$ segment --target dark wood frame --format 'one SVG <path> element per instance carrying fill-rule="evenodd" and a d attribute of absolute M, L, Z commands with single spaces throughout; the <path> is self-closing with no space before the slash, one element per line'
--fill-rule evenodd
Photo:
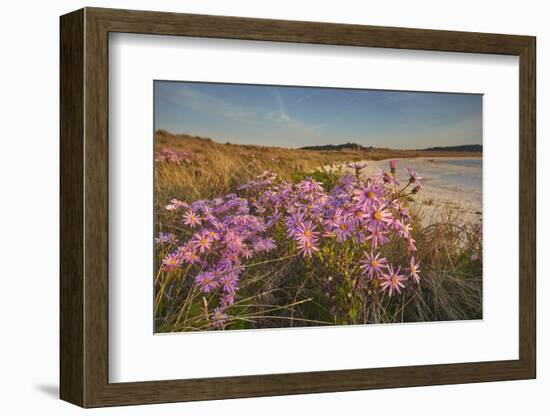
<path fill-rule="evenodd" d="M 535 255 L 536 250 L 535 85 L 536 42 L 535 37 L 336 24 L 91 8 L 85 8 L 63 16 L 60 20 L 61 110 L 61 145 L 60 340 L 60 395 L 63 400 L 85 407 L 137 404 L 357 390 L 536 378 Z M 109 383 L 108 374 L 108 38 L 109 32 L 117 32 L 340 45 L 511 55 L 519 56 L 520 74 L 520 144 L 520 181 L 519 360 L 448 364 L 215 378 L 125 383 Z"/>

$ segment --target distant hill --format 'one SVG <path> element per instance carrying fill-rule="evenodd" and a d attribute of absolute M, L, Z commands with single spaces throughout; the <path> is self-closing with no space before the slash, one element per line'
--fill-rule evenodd
<path fill-rule="evenodd" d="M 327 145 L 305 146 L 298 149 L 304 150 L 327 151 L 334 151 L 353 150 L 357 150 L 370 151 L 373 146 L 367 147 L 354 143 L 344 143 L 346 144 L 333 145 L 331 144 Z"/>
<path fill-rule="evenodd" d="M 450 152 L 448 151 L 457 152 L 482 152 L 482 145 L 474 144 L 470 145 L 449 146 L 443 147 L 430 147 L 432 148 L 418 149 L 424 151 Z"/>
<path fill-rule="evenodd" d="M 372 146 L 365 147 L 356 143 L 345 143 L 336 145 L 330 144 L 326 145 L 306 146 L 299 148 L 300 150 L 321 151 L 360 151 L 371 152 L 375 150 L 391 150 L 389 149 L 379 149 Z M 443 152 L 482 152 L 482 145 L 473 144 L 471 145 L 445 146 L 420 149 L 416 151 Z"/>

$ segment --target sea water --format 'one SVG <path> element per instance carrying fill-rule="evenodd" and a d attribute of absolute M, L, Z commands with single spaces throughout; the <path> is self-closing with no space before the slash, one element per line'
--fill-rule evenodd
<path fill-rule="evenodd" d="M 482 168 L 482 159 L 451 159 L 445 160 L 447 159 L 441 159 L 443 160 L 439 160 L 439 163 L 451 164 L 452 165 L 469 167 L 478 168 Z"/>
<path fill-rule="evenodd" d="M 460 190 L 465 192 L 465 196 L 469 192 L 481 192 L 482 188 L 482 159 L 411 159 L 399 161 L 402 167 L 409 167 L 417 172 L 419 175 L 424 177 L 423 183 L 432 187 L 450 190 Z"/>

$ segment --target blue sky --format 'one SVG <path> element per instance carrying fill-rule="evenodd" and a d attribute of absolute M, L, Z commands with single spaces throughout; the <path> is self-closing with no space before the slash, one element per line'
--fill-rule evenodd
<path fill-rule="evenodd" d="M 220 142 L 288 147 L 353 142 L 368 146 L 411 149 L 438 146 L 482 143 L 482 95 L 324 88 L 285 87 L 278 86 L 154 81 L 155 114 L 155 128 L 207 137 Z"/>

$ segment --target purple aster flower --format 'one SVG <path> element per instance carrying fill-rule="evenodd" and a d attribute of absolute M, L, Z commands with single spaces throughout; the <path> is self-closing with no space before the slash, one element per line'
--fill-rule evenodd
<path fill-rule="evenodd" d="M 202 216 L 203 220 L 211 223 L 216 221 L 217 220 L 211 208 L 207 206 L 204 206 L 202 210 Z"/>
<path fill-rule="evenodd" d="M 332 228 L 336 227 L 341 217 L 345 215 L 345 213 L 344 209 L 339 207 L 334 210 L 333 209 L 329 209 L 325 210 L 324 216 L 324 220 L 323 222 L 326 228 L 332 229 Z"/>
<path fill-rule="evenodd" d="M 336 236 L 336 240 L 339 242 L 343 242 L 351 236 L 355 228 L 354 222 L 352 218 L 348 216 L 341 216 L 336 219 L 334 226 L 334 232 Z"/>
<path fill-rule="evenodd" d="M 397 231 L 398 236 L 406 239 L 410 239 L 411 235 L 412 227 L 409 223 L 401 223 L 401 226 Z"/>
<path fill-rule="evenodd" d="M 234 304 L 235 300 L 235 293 L 233 292 L 224 292 L 220 299 L 220 305 L 222 308 L 226 308 Z"/>
<path fill-rule="evenodd" d="M 222 242 L 232 251 L 236 252 L 240 252 L 245 245 L 243 236 L 238 231 L 233 229 L 227 230 L 222 239 Z"/>
<path fill-rule="evenodd" d="M 213 326 L 220 329 L 224 327 L 228 318 L 228 315 L 224 313 L 222 308 L 218 307 L 213 310 L 211 317 L 211 318 Z"/>
<path fill-rule="evenodd" d="M 210 292 L 218 286 L 218 282 L 214 279 L 214 275 L 212 272 L 208 272 L 202 271 L 196 276 L 195 281 L 198 286 L 202 292 L 206 293 Z"/>
<path fill-rule="evenodd" d="M 243 258 L 250 259 L 253 255 L 254 254 L 247 244 L 244 244 L 240 250 L 240 254 Z"/>
<path fill-rule="evenodd" d="M 355 179 L 352 175 L 348 174 L 341 176 L 338 181 L 338 185 L 344 188 L 348 188 L 352 185 L 355 180 Z"/>
<path fill-rule="evenodd" d="M 399 186 L 400 182 L 396 179 L 395 175 L 390 171 L 391 172 L 383 172 L 382 176 L 383 182 L 392 185 Z"/>
<path fill-rule="evenodd" d="M 392 213 L 387 209 L 380 204 L 375 204 L 372 208 L 370 219 L 375 225 L 386 224 L 390 224 L 393 220 Z"/>
<path fill-rule="evenodd" d="M 396 271 L 392 265 L 387 265 L 387 273 L 381 276 L 382 281 L 380 284 L 382 291 L 388 290 L 390 298 L 393 294 L 395 292 L 399 294 L 401 293 L 401 288 L 405 287 L 404 283 L 407 279 L 404 275 L 400 274 L 401 269 L 400 265 Z"/>
<path fill-rule="evenodd" d="M 213 240 L 210 236 L 210 235 L 207 231 L 204 231 L 197 233 L 193 236 L 192 243 L 196 250 L 197 250 L 201 253 L 203 253 L 207 250 L 211 248 Z"/>
<path fill-rule="evenodd" d="M 178 151 L 168 148 L 163 148 L 155 154 L 155 162 L 173 162 L 179 164 L 183 162 L 189 163 L 192 153 L 187 151 Z"/>
<path fill-rule="evenodd" d="M 408 246 L 407 248 L 409 252 L 416 251 L 417 249 L 415 243 L 416 241 L 412 238 L 408 238 Z"/>
<path fill-rule="evenodd" d="M 185 225 L 189 225 L 192 229 L 193 228 L 197 225 L 201 225 L 201 221 L 200 219 L 192 209 L 189 209 L 183 217 Z"/>
<path fill-rule="evenodd" d="M 354 190 L 354 195 L 353 199 L 356 201 L 357 205 L 360 209 L 366 209 L 372 206 L 381 199 L 384 195 L 384 190 L 382 186 L 377 186 L 372 184 L 368 184 L 370 185 L 360 187 L 359 189 Z"/>
<path fill-rule="evenodd" d="M 410 216 L 409 209 L 401 202 L 400 201 L 397 205 L 397 211 L 400 216 L 404 219 L 406 220 L 410 220 L 411 218 L 411 214 Z"/>
<path fill-rule="evenodd" d="M 421 277 L 417 274 L 420 272 L 420 267 L 419 269 L 420 262 L 415 262 L 415 260 L 414 256 L 411 256 L 409 264 L 410 277 L 417 283 L 419 283 Z"/>
<path fill-rule="evenodd" d="M 311 221 L 304 221 L 296 227 L 295 233 L 295 237 L 298 242 L 310 242 L 312 243 L 316 241 L 318 237 L 318 232 L 314 231 L 316 227 Z"/>
<path fill-rule="evenodd" d="M 377 253 L 375 257 L 373 254 L 366 253 L 365 251 L 363 259 L 360 262 L 361 273 L 367 275 L 370 280 L 375 276 L 380 276 L 384 267 L 386 267 L 386 262 L 387 264 L 386 258 L 379 258 L 380 254 L 381 253 Z"/>
<path fill-rule="evenodd" d="M 409 181 L 410 183 L 419 182 L 424 177 L 419 176 L 416 172 L 408 168 L 407 167 L 407 172 L 408 170 L 410 176 Z"/>
<path fill-rule="evenodd" d="M 209 270 L 212 274 L 213 275 L 213 279 L 220 283 L 223 277 L 227 272 L 229 265 L 223 262 L 218 262 L 214 267 Z"/>
<path fill-rule="evenodd" d="M 166 255 L 162 261 L 162 269 L 166 271 L 172 270 L 180 266 L 182 260 L 180 255 L 176 252 L 172 253 L 170 253 Z"/>
<path fill-rule="evenodd" d="M 356 226 L 361 226 L 368 217 L 367 212 L 361 208 L 355 207 L 354 208 L 350 214 L 350 215 L 355 221 Z"/>
<path fill-rule="evenodd" d="M 314 251 L 318 251 L 320 250 L 316 247 L 314 242 L 310 240 L 302 240 L 298 242 L 298 252 L 302 254 L 305 257 L 310 257 Z"/>
<path fill-rule="evenodd" d="M 176 199 L 172 199 L 169 204 L 165 206 L 165 209 L 169 211 L 173 211 L 178 209 L 181 208 L 187 208 L 188 206 L 188 204 L 182 201 L 180 201 Z"/>
<path fill-rule="evenodd" d="M 276 248 L 276 245 L 274 241 L 271 237 L 263 238 L 259 238 L 255 239 L 252 244 L 253 244 L 253 247 L 254 251 L 258 253 L 263 252 L 267 252 L 271 251 Z"/>
<path fill-rule="evenodd" d="M 323 191 L 323 188 L 321 184 L 310 177 L 308 177 L 303 181 L 302 181 L 297 185 L 300 192 L 308 193 L 317 192 Z"/>
<path fill-rule="evenodd" d="M 370 233 L 368 235 L 366 239 L 371 241 L 372 245 L 372 247 L 376 249 L 376 248 L 385 244 L 390 241 L 388 237 L 387 236 L 387 232 L 382 229 L 383 228 L 379 226 L 376 226 L 369 228 Z"/>
<path fill-rule="evenodd" d="M 220 240 L 221 238 L 221 236 L 219 232 L 215 230 L 210 229 L 205 231 L 208 235 L 211 240 L 216 241 Z M 216 224 L 218 224 L 217 221 Z"/>
<path fill-rule="evenodd" d="M 348 163 L 346 166 L 351 169 L 354 169 L 357 176 L 360 172 L 360 171 L 364 169 L 367 165 L 367 163 L 364 163 L 354 162 L 352 163 Z"/>
<path fill-rule="evenodd" d="M 189 242 L 184 245 L 179 247 L 178 250 L 179 255 L 180 255 L 182 260 L 186 262 L 187 264 L 192 265 L 197 263 L 201 260 L 199 256 L 196 252 L 194 246 L 193 248 L 192 242 Z"/>
<path fill-rule="evenodd" d="M 263 204 L 256 202 L 252 205 L 256 208 L 255 209 L 257 215 L 261 215 L 265 214 L 267 210 L 265 206 Z"/>
<path fill-rule="evenodd" d="M 237 273 L 233 272 L 229 272 L 224 274 L 221 278 L 220 283 L 223 289 L 226 293 L 230 293 L 234 294 L 235 293 L 237 289 L 238 277 Z"/>
<path fill-rule="evenodd" d="M 228 249 L 222 253 L 223 259 L 228 262 L 234 265 L 241 264 L 241 262 L 240 253 L 236 251 L 229 249 Z"/>
<path fill-rule="evenodd" d="M 156 239 L 155 237 L 155 242 L 160 244 L 167 243 L 174 244 L 178 242 L 178 241 L 175 235 L 171 233 L 162 232 L 161 231 Z"/>
<path fill-rule="evenodd" d="M 279 222 L 282 217 L 282 214 L 279 212 L 274 212 L 273 215 L 269 216 L 267 219 L 266 227 L 269 228 L 273 227 L 275 224 Z"/>
<path fill-rule="evenodd" d="M 403 230 L 403 222 L 398 218 L 396 217 L 395 216 L 389 224 L 389 227 L 390 229 L 395 231 L 399 234 L 400 231 Z"/>

